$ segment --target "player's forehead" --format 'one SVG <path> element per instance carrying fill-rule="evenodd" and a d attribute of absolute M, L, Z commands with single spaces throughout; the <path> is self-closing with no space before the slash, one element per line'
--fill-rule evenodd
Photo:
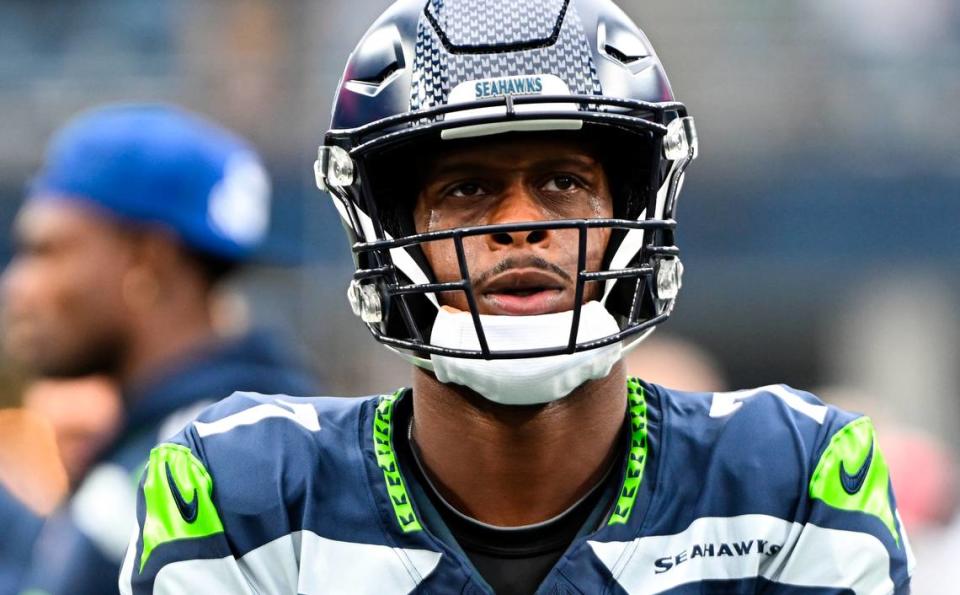
<path fill-rule="evenodd" d="M 98 228 L 100 224 L 89 210 L 81 208 L 58 196 L 44 196 L 38 200 L 29 201 L 24 204 L 17 216 L 14 227 L 16 235 L 23 240 L 51 239 L 77 235 Z"/>
<path fill-rule="evenodd" d="M 490 172 L 556 167 L 602 168 L 594 144 L 586 140 L 567 136 L 522 134 L 524 135 L 499 135 L 442 144 L 429 154 L 425 162 L 424 172 L 427 180 L 438 177 L 468 173 L 472 170 Z"/>
<path fill-rule="evenodd" d="M 14 237 L 17 244 L 22 247 L 56 246 L 63 247 L 115 240 L 123 236 L 117 221 L 100 212 L 96 208 L 75 199 L 53 195 L 27 201 L 20 210 L 14 224 Z"/>

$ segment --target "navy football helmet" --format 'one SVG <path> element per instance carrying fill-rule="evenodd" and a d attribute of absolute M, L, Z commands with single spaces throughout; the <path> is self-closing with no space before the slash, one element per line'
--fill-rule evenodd
<path fill-rule="evenodd" d="M 672 311 L 683 273 L 674 239 L 676 205 L 686 167 L 698 155 L 694 123 L 683 104 L 676 102 L 662 65 L 644 34 L 611 0 L 399 0 L 374 23 L 349 58 L 336 98 L 330 127 L 315 166 L 318 187 L 330 193 L 351 241 L 356 270 L 347 293 L 352 307 L 380 342 L 415 356 L 437 355 L 491 359 L 546 356 L 585 351 L 634 337 L 665 320 Z M 411 214 L 417 190 L 408 172 L 417 159 L 459 139 L 526 131 L 554 131 L 585 136 L 607 148 L 604 167 L 613 184 L 614 218 L 513 223 L 415 233 Z M 464 253 L 465 237 L 545 228 L 570 230 L 579 236 L 580 252 L 573 320 L 568 342 L 551 348 L 498 351 L 487 347 Z M 439 292 L 462 291 L 470 307 L 481 349 L 451 349 L 430 343 L 430 332 L 438 310 Z M 586 283 L 602 283 L 602 304 L 618 320 L 620 331 L 598 340 L 578 341 L 578 320 Z M 461 280 L 438 283 L 420 248 L 427 241 L 452 240 L 459 256 Z M 608 228 L 611 232 L 602 270 L 585 270 L 586 235 L 592 228 Z"/>

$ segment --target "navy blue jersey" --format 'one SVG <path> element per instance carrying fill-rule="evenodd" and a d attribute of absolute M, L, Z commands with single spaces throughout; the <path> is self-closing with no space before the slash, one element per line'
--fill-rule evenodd
<path fill-rule="evenodd" d="M 37 594 L 103 595 L 116 592 L 116 578 L 133 528 L 136 511 L 136 485 L 153 446 L 177 432 L 213 401 L 244 387 L 254 390 L 310 394 L 314 389 L 314 382 L 279 340 L 264 332 L 256 332 L 217 344 L 184 359 L 182 365 L 168 369 L 133 394 L 124 394 L 124 401 L 130 404 L 124 427 L 113 443 L 102 455 L 67 502 L 46 521 L 34 546 L 22 588 L 24 593 Z M 19 543 L 19 548 L 29 551 L 30 543 Z"/>
<path fill-rule="evenodd" d="M 627 413 L 632 438 L 619 468 L 620 481 L 600 523 L 574 540 L 540 585 L 537 594 L 651 594 L 756 593 L 877 595 L 908 592 L 912 555 L 896 511 L 888 473 L 869 420 L 824 405 L 813 396 L 781 385 L 730 393 L 682 393 L 631 380 Z M 410 391 L 363 399 L 282 397 L 239 393 L 207 410 L 175 438 L 154 449 L 139 489 L 138 530 L 128 549 L 120 582 L 122 593 L 352 594 L 431 593 L 491 593 L 489 588 L 464 555 L 437 537 L 419 512 L 395 453 L 394 411 Z"/>
<path fill-rule="evenodd" d="M 0 541 L 0 595 L 14 595 L 18 592 L 25 569 L 29 561 L 30 548 L 23 545 L 33 543 L 40 531 L 42 519 L 20 501 L 0 483 L 0 525 L 3 537 Z"/>

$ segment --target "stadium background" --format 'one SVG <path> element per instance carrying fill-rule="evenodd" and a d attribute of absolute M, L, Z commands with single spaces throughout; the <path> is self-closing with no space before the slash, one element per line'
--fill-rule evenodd
<path fill-rule="evenodd" d="M 881 5 L 863 0 L 689 0 L 657 3 L 621 0 L 620 4 L 648 34 L 668 69 L 675 92 L 697 118 L 702 154 L 688 178 L 679 211 L 681 245 L 687 274 L 677 313 L 662 331 L 689 340 L 711 354 L 732 388 L 780 382 L 818 391 L 955 449 L 960 448 L 960 274 L 960 5 L 950 0 L 887 0 Z M 304 345 L 332 394 L 365 394 L 405 383 L 407 367 L 378 347 L 349 313 L 344 294 L 350 270 L 348 249 L 332 206 L 313 186 L 312 161 L 328 121 L 334 89 L 349 51 L 387 0 L 234 0 L 210 1 L 88 0 L 76 3 L 6 0 L 0 4 L 0 267 L 11 257 L 10 224 L 51 132 L 77 111 L 108 101 L 161 100 L 182 104 L 222 121 L 253 139 L 266 156 L 274 182 L 274 224 L 262 264 L 233 282 L 246 298 L 253 321 L 283 329 Z M 17 402 L 17 373 L 0 361 L 0 405 Z"/>

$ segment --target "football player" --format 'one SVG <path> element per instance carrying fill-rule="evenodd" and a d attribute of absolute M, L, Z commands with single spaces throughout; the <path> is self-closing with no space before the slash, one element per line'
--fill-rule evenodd
<path fill-rule="evenodd" d="M 331 195 L 352 244 L 356 268 L 347 297 L 375 338 L 416 366 L 412 388 L 362 400 L 289 398 L 239 394 L 207 410 L 179 436 L 154 450 L 141 487 L 138 531 L 127 553 L 121 584 L 124 593 L 228 592 L 233 593 L 797 593 L 907 593 L 912 560 L 870 420 L 830 408 L 810 394 L 781 385 L 729 393 L 682 393 L 626 376 L 621 357 L 673 311 L 683 271 L 674 238 L 676 205 L 685 170 L 698 153 L 695 126 L 684 105 L 676 101 L 660 62 L 643 33 L 609 0 L 400 0 L 378 19 L 349 58 L 316 168 L 319 185 Z"/>

